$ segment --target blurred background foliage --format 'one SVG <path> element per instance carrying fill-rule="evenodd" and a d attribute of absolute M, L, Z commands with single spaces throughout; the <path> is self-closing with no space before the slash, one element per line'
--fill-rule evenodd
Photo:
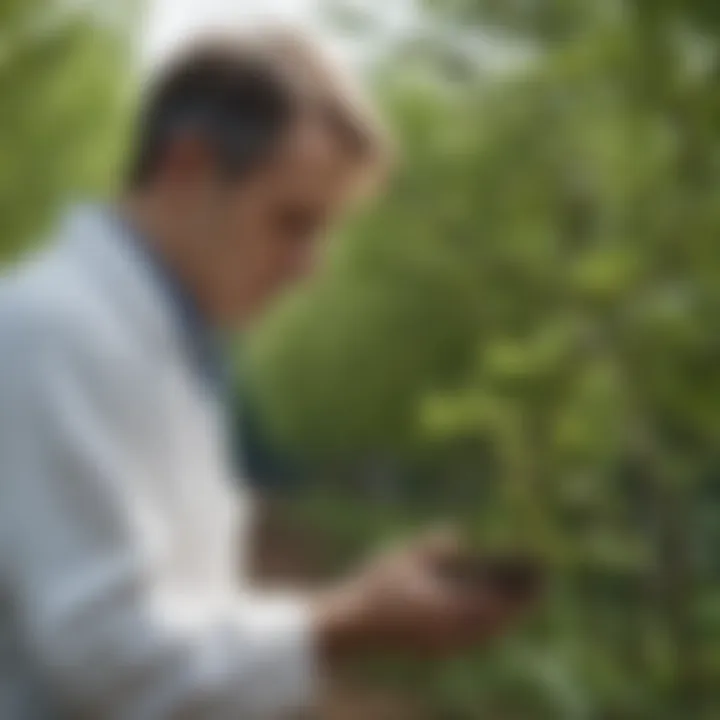
<path fill-rule="evenodd" d="M 442 718 L 720 718 L 720 563 L 715 550 L 719 532 L 720 347 L 714 328 L 720 307 L 720 160 L 719 72 L 720 11 L 714 2 L 551 0 L 546 2 L 428 1 L 426 21 L 372 67 L 403 149 L 403 165 L 388 197 L 333 247 L 321 278 L 275 313 L 251 343 L 257 389 L 269 428 L 303 459 L 320 497 L 311 517 L 352 547 L 441 514 L 457 519 L 482 543 L 541 548 L 559 571 L 555 595 L 537 626 L 491 656 L 413 681 Z M 514 48 L 504 68 L 483 61 L 490 41 Z"/>
<path fill-rule="evenodd" d="M 62 202 L 110 187 L 126 123 L 131 76 L 129 72 L 130 29 L 137 18 L 134 0 L 85 0 L 81 3 L 62 0 L 0 0 L 0 216 L 2 220 L 0 251 L 4 257 L 12 257 L 17 251 L 37 237 Z"/>
<path fill-rule="evenodd" d="M 432 719 L 713 720 L 720 717 L 720 346 L 716 331 L 720 295 L 720 5 L 710 0 L 428 0 L 416 9 L 404 32 L 378 40 L 368 69 L 402 148 L 403 162 L 387 196 L 331 243 L 319 278 L 286 299 L 245 342 L 239 420 L 251 439 L 248 458 L 252 474 L 294 498 L 297 514 L 321 537 L 334 565 L 345 566 L 379 541 L 440 517 L 456 519 L 483 546 L 532 547 L 546 554 L 554 570 L 553 594 L 537 619 L 512 640 L 479 656 L 429 670 L 408 665 L 368 668 L 374 682 L 407 688 Z M 123 144 L 133 81 L 131 35 L 136 9 L 119 0 L 75 4 L 46 0 L 1 0 L 0 5 L 0 249 L 8 259 L 34 239 L 61 203 L 81 194 L 111 190 Z M 380 32 L 371 3 L 327 2 L 326 14 L 338 32 L 372 46 Z"/>

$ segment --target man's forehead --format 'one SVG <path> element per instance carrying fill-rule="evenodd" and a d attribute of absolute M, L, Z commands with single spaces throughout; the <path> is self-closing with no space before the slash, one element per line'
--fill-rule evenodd
<path fill-rule="evenodd" d="M 357 164 L 340 141 L 319 123 L 306 121 L 297 123 L 288 133 L 284 141 L 279 145 L 272 161 L 267 166 L 267 176 L 279 180 L 284 180 L 286 184 L 317 185 L 341 183 L 350 183 L 358 170 Z"/>

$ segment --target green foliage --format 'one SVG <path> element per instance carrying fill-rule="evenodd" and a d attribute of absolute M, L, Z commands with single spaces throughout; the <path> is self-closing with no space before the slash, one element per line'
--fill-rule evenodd
<path fill-rule="evenodd" d="M 417 82 L 417 66 L 397 59 L 379 69 L 380 86 L 404 146 L 405 165 L 381 207 L 336 243 L 322 278 L 265 325 L 253 346 L 258 383 L 268 421 L 288 446 L 302 450 L 316 473 L 334 477 L 369 454 L 402 459 L 409 479 L 400 507 L 450 510 L 485 544 L 529 544 L 543 549 L 556 567 L 560 586 L 537 630 L 488 663 L 468 661 L 423 684 L 439 717 L 606 718 L 713 718 L 720 710 L 715 614 L 720 570 L 711 550 L 720 505 L 713 489 L 720 436 L 720 369 L 715 324 L 720 305 L 718 64 L 720 37 L 715 2 L 464 2 L 435 4 L 443 24 L 491 23 L 539 42 L 544 50 L 532 68 L 520 74 L 489 76 L 480 72 L 449 83 Z M 380 512 L 357 501 L 355 508 L 319 513 L 354 527 L 353 516 Z M 537 657 L 538 676 L 527 669 L 524 657 Z"/>
<path fill-rule="evenodd" d="M 5 258 L 11 257 L 39 234 L 62 202 L 107 189 L 114 170 L 124 127 L 128 87 L 126 33 L 132 3 L 90 3 L 82 10 L 69 9 L 66 3 L 43 0 L 21 0 L 0 2 L 0 95 L 2 102 L 0 113 L 0 212 L 0 254 Z M 112 18 L 109 12 L 114 4 L 119 12 Z"/>

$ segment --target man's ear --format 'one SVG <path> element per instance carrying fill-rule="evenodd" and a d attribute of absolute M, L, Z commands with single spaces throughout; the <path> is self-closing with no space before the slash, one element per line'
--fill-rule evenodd
<path fill-rule="evenodd" d="M 208 177 L 214 170 L 215 163 L 212 152 L 208 145 L 206 140 L 196 133 L 185 132 L 173 139 L 168 145 L 162 165 L 162 172 L 164 179 L 172 183 L 181 185 L 194 184 L 199 180 Z"/>

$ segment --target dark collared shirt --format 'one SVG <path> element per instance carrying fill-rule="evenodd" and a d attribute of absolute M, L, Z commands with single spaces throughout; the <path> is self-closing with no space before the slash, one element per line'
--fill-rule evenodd
<path fill-rule="evenodd" d="M 232 395 L 232 388 L 227 339 L 213 325 L 204 315 L 197 303 L 172 270 L 153 248 L 152 244 L 124 216 L 113 210 L 115 221 L 121 224 L 124 236 L 130 241 L 145 259 L 154 276 L 170 300 L 178 326 L 187 350 L 189 360 L 202 379 L 223 404 L 227 405 Z"/>
<path fill-rule="evenodd" d="M 223 408 L 229 456 L 237 474 L 241 474 L 250 485 L 266 489 L 283 483 L 283 479 L 290 471 L 276 449 L 269 446 L 250 398 L 251 393 L 246 391 L 242 408 L 237 400 L 238 390 L 234 385 L 228 339 L 207 319 L 190 293 L 138 229 L 133 228 L 130 222 L 116 211 L 112 211 L 116 221 L 122 225 L 123 233 L 146 260 L 153 273 L 169 298 L 188 353 L 188 359 Z"/>

